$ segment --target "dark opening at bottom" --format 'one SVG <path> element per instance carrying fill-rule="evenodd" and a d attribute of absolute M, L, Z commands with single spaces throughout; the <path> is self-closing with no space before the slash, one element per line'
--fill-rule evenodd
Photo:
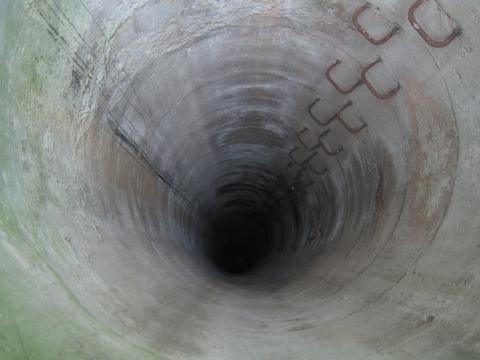
<path fill-rule="evenodd" d="M 206 242 L 207 256 L 213 265 L 223 272 L 229 274 L 246 274 L 257 268 L 267 256 L 269 247 L 268 236 L 269 231 L 268 226 L 268 222 L 264 215 L 256 211 L 244 211 L 238 210 L 228 213 L 222 214 L 212 222 L 211 227 L 213 234 Z"/>

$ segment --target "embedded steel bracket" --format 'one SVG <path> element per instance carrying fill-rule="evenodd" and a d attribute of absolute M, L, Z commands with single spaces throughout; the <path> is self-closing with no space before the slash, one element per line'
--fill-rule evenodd
<path fill-rule="evenodd" d="M 305 163 L 302 163 L 302 166 L 306 164 L 309 169 L 316 175 L 320 175 L 324 174 L 327 170 L 327 168 L 322 169 L 321 171 L 317 171 L 311 164 L 310 162 L 314 157 L 318 155 L 318 153 L 314 152 L 307 160 Z M 311 151 L 316 149 L 322 145 L 320 143 L 312 147 L 310 147 L 303 141 L 301 136 L 310 129 L 304 127 L 304 129 L 297 134 L 297 136 L 300 142 L 305 148 L 306 149 Z"/>
<path fill-rule="evenodd" d="M 328 154 L 326 155 L 332 156 L 336 155 L 344 150 L 342 145 L 336 149 L 332 149 L 330 145 L 322 139 L 332 130 L 327 129 L 320 134 L 318 138 L 318 144 L 312 147 L 308 147 L 308 145 L 302 140 L 301 135 L 308 131 L 308 128 L 304 127 L 297 135 L 299 140 L 306 149 L 311 151 L 315 150 L 320 147 Z M 300 166 L 307 164 L 317 153 L 315 151 L 306 161 L 302 162 Z M 299 148 L 295 147 L 291 152 L 291 153 Z"/>
<path fill-rule="evenodd" d="M 307 164 L 308 167 L 311 172 L 318 176 L 320 176 L 328 172 L 328 168 L 326 167 L 325 167 L 320 171 L 316 170 L 312 165 L 310 161 Z"/>
<path fill-rule="evenodd" d="M 328 129 L 327 129 L 319 135 L 319 144 L 325 152 L 326 154 L 330 156 L 334 156 L 338 154 L 344 150 L 343 146 L 340 145 L 338 148 L 334 149 L 326 142 L 322 139 L 332 130 Z"/>
<path fill-rule="evenodd" d="M 316 123 L 322 126 L 326 126 L 330 124 L 331 122 L 335 120 L 336 116 L 336 114 L 330 118 L 330 119 L 325 122 L 320 121 L 313 113 L 313 109 L 315 106 L 320 100 L 320 98 L 317 98 L 309 107 L 308 112 L 309 110 L 309 114 L 313 119 Z M 305 129 L 300 132 L 300 135 L 304 133 L 305 131 Z M 302 141 L 301 138 L 300 141 Z"/>
<path fill-rule="evenodd" d="M 314 181 L 308 182 L 310 183 L 305 183 L 301 178 L 302 174 L 304 173 L 307 168 L 304 166 L 298 169 L 296 173 L 297 174 L 291 174 L 289 170 L 294 164 L 291 160 L 287 165 L 284 170 L 288 177 L 290 177 L 293 182 L 288 185 L 294 187 L 298 184 L 300 184 L 306 187 L 312 185 Z"/>
<path fill-rule="evenodd" d="M 367 75 L 368 71 L 378 64 L 382 62 L 382 59 L 379 57 L 377 60 L 367 66 L 362 72 L 361 76 L 363 81 L 367 87 L 374 96 L 379 99 L 384 100 L 388 99 L 392 97 L 400 90 L 401 86 L 398 82 L 397 86 L 385 94 L 382 94 L 377 91 L 367 78 Z"/>
<path fill-rule="evenodd" d="M 315 106 L 319 101 L 320 103 L 320 98 L 317 98 L 309 107 L 308 111 L 310 116 L 312 117 L 314 121 L 318 123 L 319 125 L 324 126 L 328 125 L 332 120 L 331 118 L 327 123 L 323 123 L 319 120 L 317 118 L 313 113 L 312 111 Z M 304 131 L 302 129 L 301 135 Z"/>
<path fill-rule="evenodd" d="M 306 149 L 311 151 L 316 149 L 320 146 L 318 144 L 312 147 L 309 147 L 302 139 L 302 135 L 309 131 L 310 130 L 306 127 L 304 127 L 297 135 L 297 137 L 299 141 L 304 147 Z M 313 156 L 312 157 L 313 159 Z"/>
<path fill-rule="evenodd" d="M 289 156 L 291 160 L 295 165 L 299 166 L 303 166 L 311 159 L 317 154 L 315 153 L 313 153 L 306 158 L 307 159 L 299 160 L 295 159 L 295 158 L 293 155 L 293 153 L 299 150 L 301 150 L 296 146 L 289 152 Z M 307 150 L 311 150 L 309 149 L 307 148 Z"/>
<path fill-rule="evenodd" d="M 361 119 L 360 120 L 363 124 L 358 127 L 353 127 L 348 124 L 341 116 L 342 112 L 353 105 L 353 101 L 349 101 L 339 109 L 334 116 L 329 122 L 333 121 L 334 119 L 338 119 L 342 124 L 350 133 L 355 134 L 361 132 L 366 126 L 367 128 L 367 124 Z"/>
<path fill-rule="evenodd" d="M 332 70 L 340 64 L 342 63 L 342 61 L 337 59 L 336 62 L 329 67 L 326 72 L 326 76 L 329 81 L 335 88 L 339 93 L 344 94 L 344 95 L 349 94 L 359 86 L 363 84 L 362 79 L 358 79 L 356 83 L 348 89 L 344 89 L 337 84 L 333 79 L 331 75 Z"/>
<path fill-rule="evenodd" d="M 434 40 L 431 38 L 418 22 L 415 16 L 415 13 L 418 8 L 425 4 L 429 0 L 418 0 L 413 3 L 409 9 L 408 14 L 408 18 L 410 23 L 415 30 L 423 39 L 426 43 L 432 47 L 437 48 L 441 48 L 445 47 L 450 44 L 453 40 L 462 34 L 461 26 L 457 25 L 450 35 L 445 39 L 440 41 Z M 447 14 L 446 14 L 448 18 L 452 18 Z"/>
<path fill-rule="evenodd" d="M 395 23 L 393 27 L 390 32 L 383 37 L 379 39 L 372 37 L 362 26 L 359 22 L 358 19 L 362 13 L 371 8 L 371 3 L 367 3 L 354 12 L 352 19 L 352 22 L 357 31 L 361 34 L 372 44 L 377 46 L 383 44 L 387 42 L 395 35 L 400 32 L 401 29 L 399 25 Z"/>
<path fill-rule="evenodd" d="M 322 122 L 315 117 L 312 112 L 313 107 L 318 103 L 319 99 L 317 99 L 310 105 L 309 110 L 310 115 L 319 125 L 324 126 L 328 125 L 336 119 L 338 119 L 347 130 L 351 133 L 356 134 L 363 130 L 368 125 L 361 119 L 362 124 L 358 127 L 353 127 L 348 124 L 341 116 L 342 112 L 346 110 L 348 107 L 353 106 L 353 102 L 349 101 L 344 105 L 326 122 Z M 300 132 L 300 136 L 305 132 L 307 128 L 305 128 Z M 305 145 L 302 140 L 299 136 L 299 140 Z"/>
<path fill-rule="evenodd" d="M 289 170 L 294 164 L 290 161 L 285 168 L 285 172 L 290 178 L 294 180 L 298 180 L 305 169 L 305 167 L 301 168 L 297 171 L 295 175 L 292 175 L 290 171 L 289 173 Z"/>

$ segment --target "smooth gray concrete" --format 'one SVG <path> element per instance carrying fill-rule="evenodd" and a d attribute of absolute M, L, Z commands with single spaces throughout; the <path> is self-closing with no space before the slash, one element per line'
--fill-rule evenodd
<path fill-rule="evenodd" d="M 458 26 L 463 33 L 442 49 L 429 45 L 407 19 L 412 0 L 377 0 L 357 18 L 360 24 L 373 38 L 380 38 L 398 24 L 400 31 L 383 45 L 373 45 L 355 28 L 352 17 L 363 2 L 351 0 L 202 0 L 2 0 L 0 8 L 0 359 L 316 359 L 335 360 L 480 359 L 480 127 L 479 123 L 480 53 L 480 3 L 476 0 L 428 0 L 415 12 L 418 22 L 435 42 L 445 38 Z M 327 78 L 327 71 L 342 91 L 352 86 L 379 56 L 383 60 L 364 73 L 363 82 L 349 94 L 341 94 Z M 387 99 L 376 98 L 375 91 L 384 94 L 400 85 L 399 90 Z M 328 71 L 338 58 L 342 63 Z"/>

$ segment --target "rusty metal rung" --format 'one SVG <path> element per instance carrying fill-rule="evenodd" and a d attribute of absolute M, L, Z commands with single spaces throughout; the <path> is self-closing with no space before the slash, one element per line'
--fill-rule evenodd
<path fill-rule="evenodd" d="M 330 145 L 326 142 L 323 139 L 323 137 L 327 135 L 332 130 L 328 129 L 319 135 L 319 144 L 325 152 L 326 154 L 330 156 L 334 156 L 338 154 L 344 150 L 343 146 L 340 145 L 338 148 L 334 149 L 332 149 Z"/>
<path fill-rule="evenodd" d="M 426 43 L 432 47 L 437 48 L 442 48 L 448 46 L 454 39 L 458 37 L 462 34 L 462 29 L 458 24 L 455 28 L 447 38 L 443 40 L 439 41 L 432 39 L 418 22 L 415 16 L 415 13 L 418 8 L 425 4 L 429 0 L 418 0 L 413 3 L 409 9 L 408 14 L 408 18 L 410 23 L 415 30 L 423 39 Z M 451 19 L 450 15 L 446 14 L 449 19 Z"/>
<path fill-rule="evenodd" d="M 312 117 L 316 122 L 322 126 L 327 126 L 337 118 L 348 131 L 353 134 L 357 134 L 367 127 L 367 124 L 361 119 L 362 124 L 358 127 L 353 127 L 348 124 L 341 116 L 342 112 L 346 110 L 348 107 L 353 106 L 353 102 L 349 101 L 344 105 L 326 122 L 322 122 L 315 117 L 312 112 L 312 108 L 318 103 L 319 98 L 310 105 L 309 112 Z M 312 150 L 318 147 L 309 148 L 307 144 L 302 140 L 301 135 L 309 129 L 305 128 L 299 133 L 299 140 L 306 149 Z"/>
<path fill-rule="evenodd" d="M 299 134 L 297 134 L 299 140 L 306 149 L 311 151 L 315 150 L 320 147 L 330 156 L 334 156 L 343 151 L 343 147 L 341 145 L 336 149 L 332 149 L 329 144 L 325 142 L 322 138 L 328 134 L 332 130 L 327 129 L 320 134 L 318 138 L 318 144 L 312 147 L 308 147 L 308 145 L 302 140 L 301 135 L 307 131 L 308 131 L 308 128 L 304 128 Z M 307 158 L 307 160 L 301 163 L 294 161 L 297 165 L 302 166 L 308 163 L 308 161 L 312 159 L 317 153 L 315 151 L 311 156 Z M 292 160 L 294 160 L 291 154 L 299 148 L 295 147 L 290 153 Z"/>
<path fill-rule="evenodd" d="M 335 88 L 339 93 L 344 94 L 344 95 L 349 94 L 359 86 L 362 85 L 362 79 L 358 79 L 356 83 L 349 88 L 348 89 L 344 89 L 337 84 L 333 79 L 331 75 L 331 73 L 335 67 L 336 67 L 343 62 L 337 58 L 336 62 L 329 67 L 326 72 L 326 76 L 328 80 Z"/>
<path fill-rule="evenodd" d="M 387 42 L 395 35 L 400 32 L 401 29 L 399 25 L 395 23 L 393 27 L 390 32 L 383 37 L 379 39 L 377 39 L 371 36 L 368 31 L 365 30 L 359 22 L 358 19 L 362 13 L 371 8 L 371 3 L 366 3 L 354 12 L 352 19 L 352 22 L 357 31 L 361 34 L 372 44 L 377 46 L 383 44 Z"/>
<path fill-rule="evenodd" d="M 370 91 L 375 97 L 379 99 L 384 100 L 388 99 L 392 97 L 400 90 L 401 86 L 398 82 L 396 87 L 394 88 L 385 94 L 382 94 L 377 91 L 367 78 L 367 75 L 368 71 L 378 64 L 382 62 L 382 58 L 378 58 L 377 60 L 365 67 L 365 68 L 362 72 L 362 79 L 365 84 Z"/>
<path fill-rule="evenodd" d="M 361 118 L 360 120 L 362 123 L 362 125 L 355 127 L 350 126 L 341 116 L 342 112 L 346 110 L 349 107 L 353 106 L 353 101 L 349 101 L 339 109 L 336 113 L 334 118 L 337 118 L 347 130 L 348 131 L 353 134 L 356 134 L 360 132 L 365 128 L 367 127 L 367 125 Z"/>
<path fill-rule="evenodd" d="M 322 126 L 326 126 L 327 125 L 332 121 L 334 120 L 333 118 L 323 124 L 313 113 L 313 111 L 312 111 L 316 104 L 320 102 L 320 98 L 317 98 L 309 107 L 308 111 L 310 116 L 312 117 L 315 122 Z"/>
<path fill-rule="evenodd" d="M 299 141 L 303 146 L 306 150 L 312 151 L 318 148 L 319 146 L 319 144 L 312 146 L 314 147 L 309 147 L 307 143 L 302 139 L 302 135 L 309 131 L 310 130 L 306 127 L 304 127 L 297 135 L 297 137 Z"/>
<path fill-rule="evenodd" d="M 298 180 L 305 169 L 306 168 L 301 168 L 296 172 L 293 176 L 289 170 L 290 169 L 291 169 L 294 164 L 291 162 L 289 162 L 285 168 L 284 170 L 287 175 L 292 179 L 294 180 Z"/>
<path fill-rule="evenodd" d="M 307 165 L 311 172 L 318 176 L 320 176 L 328 172 L 328 168 L 325 166 L 321 171 L 317 171 L 312 165 L 309 161 L 307 164 Z"/>
<path fill-rule="evenodd" d="M 293 157 L 293 153 L 301 149 L 297 148 L 299 147 L 295 147 L 289 152 L 289 156 L 291 160 L 295 165 L 299 166 L 303 166 L 312 158 L 317 154 L 315 152 L 309 155 L 306 159 L 300 160 L 296 160 L 294 156 Z"/>
<path fill-rule="evenodd" d="M 292 182 L 287 184 L 293 187 L 299 184 L 303 185 L 303 187 L 307 187 L 314 183 L 313 182 L 306 184 L 301 178 L 302 175 L 306 169 L 306 167 L 305 166 L 300 168 L 296 173 L 297 174 L 292 175 L 289 170 L 294 164 L 290 161 L 285 168 L 284 170 L 287 175 L 292 181 Z"/>

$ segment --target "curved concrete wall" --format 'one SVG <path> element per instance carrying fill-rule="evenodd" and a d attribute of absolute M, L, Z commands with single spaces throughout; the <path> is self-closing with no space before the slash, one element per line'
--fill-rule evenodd
<path fill-rule="evenodd" d="M 480 31 L 478 1 L 429 1 L 397 0 L 373 1 L 370 8 L 355 0 L 244 1 L 4 0 L 0 5 L 0 353 L 1 359 L 476 359 L 480 358 L 480 243 L 479 140 Z M 391 37 L 382 44 L 374 43 L 392 30 Z M 450 44 L 440 42 L 452 34 Z"/>

